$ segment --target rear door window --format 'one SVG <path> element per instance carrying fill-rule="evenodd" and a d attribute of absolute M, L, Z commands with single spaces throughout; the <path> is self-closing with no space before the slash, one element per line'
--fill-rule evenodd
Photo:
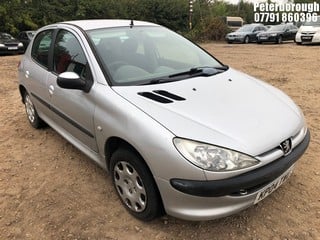
<path fill-rule="evenodd" d="M 32 49 L 31 51 L 31 55 L 34 60 L 41 65 L 46 68 L 48 68 L 48 64 L 49 50 L 51 45 L 53 33 L 53 30 L 45 30 L 37 35 L 33 43 Z"/>

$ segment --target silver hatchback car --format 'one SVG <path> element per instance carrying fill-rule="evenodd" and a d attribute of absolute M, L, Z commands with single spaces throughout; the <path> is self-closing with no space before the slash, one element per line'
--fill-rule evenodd
<path fill-rule="evenodd" d="M 147 221 L 166 213 L 179 218 L 193 220 L 207 220 L 230 215 L 259 202 L 273 192 L 290 176 L 296 162 L 308 147 L 310 136 L 302 112 L 289 97 L 279 90 L 263 82 L 224 65 L 200 47 L 164 27 L 147 22 L 128 20 L 83 20 L 53 24 L 39 29 L 29 46 L 19 65 L 19 88 L 29 122 L 33 127 L 38 128 L 45 122 L 111 174 L 115 188 L 125 208 L 137 218 Z"/>

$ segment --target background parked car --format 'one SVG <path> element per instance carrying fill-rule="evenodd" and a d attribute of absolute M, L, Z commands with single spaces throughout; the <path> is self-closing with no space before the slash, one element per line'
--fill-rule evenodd
<path fill-rule="evenodd" d="M 29 44 L 35 33 L 35 31 L 23 31 L 18 34 L 17 39 L 23 43 L 24 49 L 25 51 L 26 49 Z"/>
<path fill-rule="evenodd" d="M 225 38 L 228 43 L 238 42 L 243 43 L 256 42 L 256 36 L 258 33 L 266 31 L 267 29 L 264 25 L 260 24 L 246 24 L 237 30 L 237 31 L 227 34 Z"/>
<path fill-rule="evenodd" d="M 23 43 L 19 41 L 7 33 L 0 32 L 0 54 L 18 53 L 22 53 L 24 52 Z"/>
<path fill-rule="evenodd" d="M 257 43 L 268 42 L 282 43 L 283 41 L 290 40 L 294 40 L 296 34 L 298 30 L 298 29 L 295 25 L 291 24 L 279 24 L 281 25 L 276 25 L 272 26 L 265 32 L 257 34 Z"/>
<path fill-rule="evenodd" d="M 295 40 L 297 44 L 308 43 L 320 43 L 320 16 L 318 16 L 317 19 L 318 20 L 314 22 L 312 21 L 303 23 L 296 34 L 295 39 Z"/>

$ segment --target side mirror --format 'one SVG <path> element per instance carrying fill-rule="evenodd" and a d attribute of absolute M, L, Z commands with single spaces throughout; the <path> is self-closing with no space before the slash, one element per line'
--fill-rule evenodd
<path fill-rule="evenodd" d="M 61 87 L 61 88 L 70 89 L 75 89 L 82 90 L 86 92 L 88 92 L 88 88 L 85 80 L 81 79 L 79 75 L 77 73 L 73 72 L 66 72 L 59 74 L 59 75 L 57 79 L 57 85 Z"/>

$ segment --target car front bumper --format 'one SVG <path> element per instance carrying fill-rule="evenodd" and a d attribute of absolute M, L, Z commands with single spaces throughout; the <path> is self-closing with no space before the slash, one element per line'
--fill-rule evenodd
<path fill-rule="evenodd" d="M 277 42 L 278 40 L 278 36 L 267 36 L 265 37 L 260 37 L 258 38 L 258 42 Z"/>
<path fill-rule="evenodd" d="M 317 33 L 302 33 L 298 32 L 296 35 L 295 40 L 298 43 L 307 43 L 305 44 L 311 43 L 309 44 L 316 43 L 320 43 L 320 33 L 316 32 Z"/>
<path fill-rule="evenodd" d="M 231 42 L 238 42 L 242 43 L 244 40 L 245 36 L 232 36 L 230 37 L 226 37 L 226 41 L 230 43 Z"/>
<path fill-rule="evenodd" d="M 180 218 L 190 220 L 208 220 L 227 216 L 238 212 L 255 204 L 260 193 L 265 190 L 271 192 L 276 189 L 273 185 L 278 179 L 283 182 L 293 170 L 294 164 L 302 155 L 307 148 L 310 140 L 310 132 L 307 131 L 305 138 L 290 154 L 260 168 L 232 178 L 222 180 L 204 181 L 200 181 L 180 179 L 171 179 L 169 182 L 162 179 L 156 179 L 161 193 L 165 193 L 162 196 L 166 211 L 170 215 Z M 280 178 L 286 178 L 283 180 Z"/>
<path fill-rule="evenodd" d="M 20 54 L 24 53 L 24 48 L 22 47 L 13 47 L 11 48 L 6 46 L 4 47 L 0 47 L 0 54 Z"/>

